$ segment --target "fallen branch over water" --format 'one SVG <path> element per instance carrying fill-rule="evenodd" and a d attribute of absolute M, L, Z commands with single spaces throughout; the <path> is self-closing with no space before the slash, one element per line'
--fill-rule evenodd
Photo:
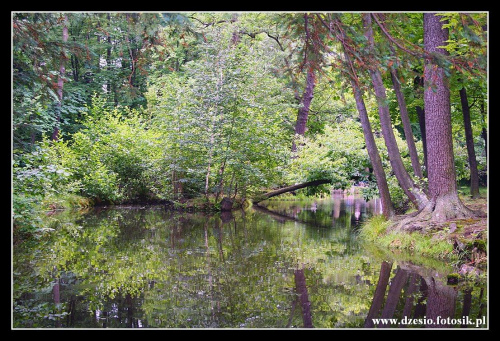
<path fill-rule="evenodd" d="M 297 184 L 281 188 L 261 195 L 257 197 L 252 200 L 253 203 L 256 204 L 262 201 L 278 195 L 283 194 L 288 192 L 292 192 L 299 189 L 308 187 L 313 186 L 317 186 L 323 184 L 331 183 L 331 180 L 325 179 L 321 179 L 298 184 Z"/>

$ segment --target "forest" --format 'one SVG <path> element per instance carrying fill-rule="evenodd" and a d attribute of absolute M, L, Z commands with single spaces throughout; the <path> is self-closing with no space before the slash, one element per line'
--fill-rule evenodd
<path fill-rule="evenodd" d="M 224 196 L 243 201 L 263 189 L 320 179 L 329 179 L 331 187 L 345 189 L 357 181 L 366 183 L 365 196 L 380 195 L 384 202 L 384 214 L 390 217 L 397 208 L 410 204 L 420 209 L 429 201 L 456 194 L 456 181 L 470 181 L 472 197 L 479 195 L 479 183 L 486 184 L 487 113 L 486 14 L 443 13 L 435 16 L 439 29 L 428 33 L 434 45 L 424 46 L 424 19 L 421 13 L 362 14 L 274 13 L 14 13 L 13 18 L 13 197 L 15 226 L 28 228 L 26 220 L 39 206 L 90 205 L 105 203 L 172 201 L 181 203 L 187 199 L 202 197 L 217 207 Z M 436 181 L 429 177 L 429 161 L 436 167 Z M 449 216 L 466 214 L 461 206 L 444 215 Z M 436 123 L 424 113 L 436 111 Z"/>
<path fill-rule="evenodd" d="M 335 190 L 349 191 L 355 188 L 366 202 L 375 198 L 381 203 L 379 220 L 389 234 L 418 233 L 466 229 L 469 224 L 485 238 L 488 179 L 488 12 L 340 12 L 178 12 L 12 12 L 12 102 L 11 129 L 12 238 L 14 246 L 26 244 L 36 248 L 47 233 L 57 233 L 43 216 L 54 212 L 113 207 L 144 207 L 157 204 L 171 211 L 217 214 L 247 209 L 271 198 L 324 198 Z M 382 239 L 382 232 L 366 230 L 360 234 L 373 240 Z"/>

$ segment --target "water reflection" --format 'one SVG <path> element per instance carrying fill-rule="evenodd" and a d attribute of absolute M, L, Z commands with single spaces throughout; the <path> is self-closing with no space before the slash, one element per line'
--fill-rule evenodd
<path fill-rule="evenodd" d="M 14 248 L 13 277 L 13 327 L 18 328 L 363 328 L 387 327 L 373 323 L 372 318 L 432 317 L 436 315 L 482 317 L 486 312 L 486 289 L 478 284 L 449 286 L 443 280 L 452 268 L 445 264 L 439 269 L 417 266 L 408 261 L 386 260 L 359 243 L 355 235 L 361 221 L 380 209 L 377 202 L 367 202 L 351 193 L 335 193 L 332 198 L 299 202 L 269 201 L 253 209 L 213 215 L 171 212 L 160 207 L 99 209 L 83 214 L 67 212 L 43 218 L 49 220 L 53 231 L 42 236 L 36 251 L 26 245 Z M 409 327 L 428 327 L 424 322 Z"/>
<path fill-rule="evenodd" d="M 423 327 L 428 328 L 479 327 L 486 328 L 486 321 L 484 311 L 485 303 L 484 298 L 485 286 L 473 287 L 470 283 L 460 286 L 447 285 L 446 281 L 438 273 L 434 274 L 428 269 L 408 263 L 402 263 L 397 266 L 389 283 L 393 263 L 384 261 L 381 266 L 378 281 L 370 308 L 364 324 L 364 328 L 388 328 Z M 474 305 L 474 311 L 470 308 Z"/>

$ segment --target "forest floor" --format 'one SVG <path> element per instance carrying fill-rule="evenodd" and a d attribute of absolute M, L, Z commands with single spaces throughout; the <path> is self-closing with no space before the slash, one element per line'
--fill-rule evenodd
<path fill-rule="evenodd" d="M 406 251 L 412 254 L 449 261 L 460 267 L 459 273 L 482 272 L 488 267 L 488 198 L 487 187 L 480 188 L 480 197 L 472 199 L 468 187 L 461 187 L 458 192 L 461 201 L 471 210 L 484 212 L 482 216 L 464 219 L 450 219 L 440 223 L 433 221 L 424 221 L 412 222 L 411 229 L 401 230 L 397 228 L 398 222 L 410 217 L 416 213 L 415 211 L 399 215 L 393 220 L 388 220 L 375 216 L 364 223 L 360 234 L 363 239 L 385 250 L 390 250 L 394 252 Z"/>
<path fill-rule="evenodd" d="M 469 208 L 475 211 L 480 211 L 484 213 L 485 217 L 480 217 L 464 219 L 451 219 L 441 223 L 434 222 L 427 225 L 433 225 L 428 231 L 432 235 L 431 240 L 440 241 L 445 241 L 454 245 L 454 253 L 460 254 L 461 262 L 467 266 L 482 268 L 487 267 L 488 221 L 488 204 L 487 193 L 482 192 L 479 198 L 472 198 L 467 191 L 463 191 L 459 196 L 463 203 Z"/>
<path fill-rule="evenodd" d="M 451 241 L 457 241 L 467 245 L 467 244 L 472 246 L 469 257 L 469 264 L 476 266 L 481 266 L 486 265 L 487 261 L 488 217 L 488 203 L 486 195 L 481 195 L 481 197 L 474 199 L 467 195 L 461 195 L 460 197 L 464 204 L 470 209 L 484 212 L 486 216 L 481 218 L 453 220 L 449 221 L 448 224 L 454 223 L 462 228 L 457 228 L 457 230 L 449 234 L 448 237 Z"/>

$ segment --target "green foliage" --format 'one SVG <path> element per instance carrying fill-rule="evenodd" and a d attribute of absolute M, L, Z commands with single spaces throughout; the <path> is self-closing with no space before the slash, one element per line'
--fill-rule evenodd
<path fill-rule="evenodd" d="M 57 207 L 54 202 L 59 201 L 62 197 L 78 193 L 81 187 L 80 180 L 73 178 L 74 170 L 70 162 L 73 153 L 69 148 L 67 142 L 61 141 L 57 142 L 45 140 L 35 146 L 34 152 L 26 153 L 18 151 L 14 153 L 12 178 L 13 190 L 13 218 L 16 231 L 22 234 L 30 234 L 37 231 L 43 227 L 37 217 L 40 210 L 52 209 Z"/>
<path fill-rule="evenodd" d="M 75 153 L 74 164 L 76 170 L 75 176 L 82 180 L 82 193 L 98 202 L 122 202 L 142 200 L 153 197 L 158 190 L 158 184 L 155 166 L 161 156 L 158 144 L 158 134 L 153 130 L 145 128 L 145 120 L 136 111 L 124 108 L 109 109 L 102 99 L 95 98 L 93 104 L 88 113 L 81 122 L 84 128 L 72 136 L 72 147 Z"/>
<path fill-rule="evenodd" d="M 200 58 L 185 64 L 181 74 L 163 74 L 157 78 L 153 78 L 147 96 L 150 106 L 147 110 L 153 115 L 153 122 L 162 133 L 165 154 L 163 159 L 172 183 L 180 182 L 185 189 L 198 194 L 229 194 L 237 189 L 247 194 L 278 179 L 280 168 L 287 158 L 290 140 L 287 133 L 289 127 L 285 124 L 291 113 L 291 92 L 283 90 L 284 84 L 272 74 L 280 62 L 280 54 L 269 39 L 257 40 L 243 40 L 235 46 L 232 42 L 233 27 L 216 28 L 205 33 L 208 42 L 199 44 L 198 54 Z"/>
<path fill-rule="evenodd" d="M 366 170 L 370 165 L 369 159 L 365 147 L 363 134 L 358 123 L 350 118 L 333 127 L 326 125 L 324 129 L 324 133 L 316 135 L 315 138 L 304 138 L 300 141 L 297 156 L 293 161 L 291 166 L 290 173 L 291 181 L 302 182 L 320 179 L 331 179 L 333 188 L 340 189 L 346 189 L 359 182 L 368 182 L 373 181 Z"/>
<path fill-rule="evenodd" d="M 62 13 L 14 13 L 13 18 L 13 175 L 15 224 L 35 231 L 37 222 L 30 223 L 30 214 L 36 210 L 88 205 L 92 203 L 117 203 L 165 200 L 182 201 L 202 197 L 216 207 L 223 196 L 246 199 L 266 188 L 325 178 L 331 179 L 335 188 L 343 189 L 361 183 L 364 199 L 377 196 L 377 187 L 366 151 L 354 101 L 349 91 L 346 69 L 341 65 L 339 44 L 315 15 L 308 16 L 307 33 L 304 13 L 66 13 L 69 36 L 67 43 L 62 42 Z M 422 71 L 422 61 L 398 48 L 392 53 L 387 38 L 374 23 L 375 52 L 367 56 L 360 13 L 330 14 L 321 16 L 327 21 L 339 16 L 347 26 L 346 31 L 361 87 L 365 92 L 365 100 L 395 207 L 404 209 L 407 200 L 393 175 L 385 146 L 381 137 L 376 103 L 365 69 L 368 63 L 379 67 L 384 75 L 395 134 L 405 167 L 412 174 L 411 163 L 402 131 L 398 105 L 391 88 L 389 67 L 397 67 L 410 114 L 420 160 L 423 165 L 422 136 L 415 112 L 416 105 L 423 107 L 422 90 L 412 79 Z M 469 172 L 458 90 L 465 86 L 470 96 L 472 126 L 480 170 L 487 169 L 484 142 L 480 135 L 487 126 L 487 83 L 481 73 L 473 73 L 474 66 L 483 69 L 486 46 L 486 14 L 440 13 L 451 33 L 447 48 L 452 56 L 444 61 L 450 76 L 454 153 L 458 181 L 468 179 Z M 306 59 L 317 68 L 316 84 L 305 135 L 296 158 L 291 158 L 290 151 L 300 95 L 304 85 Z M 422 15 L 417 13 L 393 13 L 384 15 L 384 26 L 393 37 L 400 37 L 400 43 L 420 51 L 423 41 Z M 61 142 L 53 143 L 46 140 L 53 132 L 56 118 L 60 116 Z M 301 190 L 301 195 L 312 195 L 328 191 L 329 186 Z M 60 104 L 56 91 L 59 76 L 64 80 L 63 100 Z M 58 74 L 63 61 L 66 68 L 65 75 Z"/>

